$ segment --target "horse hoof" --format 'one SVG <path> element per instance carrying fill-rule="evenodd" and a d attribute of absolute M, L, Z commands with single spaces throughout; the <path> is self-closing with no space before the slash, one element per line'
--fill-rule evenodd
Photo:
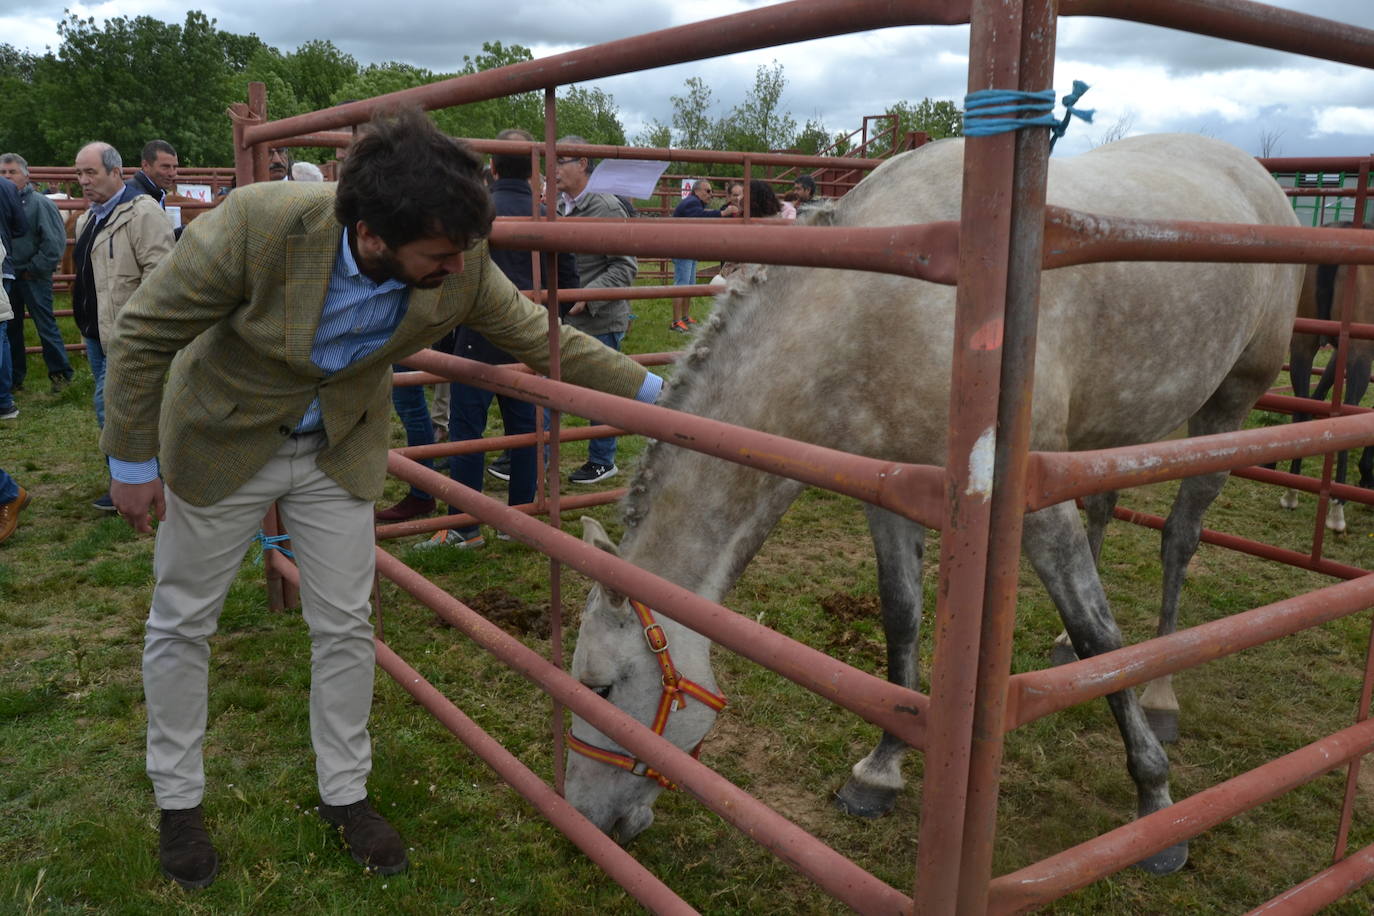
<path fill-rule="evenodd" d="M 862 784 L 850 779 L 835 795 L 832 801 L 835 807 L 846 814 L 872 819 L 887 815 L 895 805 L 899 790 Z"/>
<path fill-rule="evenodd" d="M 1053 666 L 1059 666 L 1071 663 L 1079 660 L 1079 659 L 1072 645 L 1066 642 L 1064 643 L 1056 642 L 1053 646 L 1050 655 L 1050 661 Z"/>
<path fill-rule="evenodd" d="M 1137 867 L 1153 875 L 1160 876 L 1171 874 L 1179 870 L 1186 864 L 1188 857 L 1188 843 L 1184 842 L 1164 850 L 1137 863 Z"/>
<path fill-rule="evenodd" d="M 1179 714 L 1177 709 L 1156 709 L 1144 708 L 1144 712 L 1149 726 L 1160 742 L 1168 744 L 1177 742 L 1179 737 L 1178 720 Z"/>
<path fill-rule="evenodd" d="M 1296 491 L 1289 490 L 1281 495 L 1279 503 L 1282 508 L 1289 510 L 1293 510 L 1297 508 L 1299 504 L 1299 499 Z"/>

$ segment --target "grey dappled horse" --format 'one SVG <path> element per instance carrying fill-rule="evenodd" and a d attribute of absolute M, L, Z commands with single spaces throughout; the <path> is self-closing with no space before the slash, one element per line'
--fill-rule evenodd
<path fill-rule="evenodd" d="M 677 370 L 663 403 L 675 409 L 886 460 L 939 465 L 945 462 L 955 288 L 885 274 L 769 266 L 744 271 L 718 299 L 714 315 Z M 1105 263 L 1046 271 L 1042 280 L 1031 447 L 1038 450 L 1096 449 L 1160 440 L 1185 422 L 1194 436 L 1235 430 L 1280 368 L 1291 330 L 1303 268 L 1283 265 L 1156 263 Z M 802 487 L 800 483 L 655 442 L 646 453 L 624 504 L 626 532 L 618 553 L 631 562 L 714 601 L 721 601 Z M 1071 159 L 1050 161 L 1049 202 L 1107 215 L 1297 226 L 1291 206 L 1274 181 L 1250 156 L 1222 142 L 1185 134 L 1131 138 Z M 1094 551 L 1073 503 L 1067 502 L 1027 515 L 1022 547 L 1058 607 L 1077 653 L 1085 657 L 1119 647 L 1122 641 L 1095 569 Z M 959 219 L 963 141 L 944 141 L 895 157 L 813 222 L 838 225 L 897 225 Z M 588 598 L 571 667 L 574 675 L 641 722 L 650 723 L 661 694 L 662 673 L 625 598 L 596 585 Z M 875 544 L 891 681 L 915 688 L 924 528 L 914 523 L 869 506 L 868 516 Z M 624 843 L 650 824 L 660 783 L 573 753 L 568 760 L 566 796 L 585 816 Z M 1172 632 L 1184 570 L 1199 541 L 1202 515 L 1227 478 L 1225 472 L 1183 481 L 1163 536 L 1164 594 L 1161 629 Z M 1123 737 L 1141 816 L 1170 805 L 1167 756 L 1131 689 L 1108 698 Z M 888 735 L 854 768 L 837 801 L 854 813 L 875 816 L 890 809 L 904 784 L 900 768 L 906 745 Z M 715 691 L 706 638 L 661 616 L 680 673 Z M 664 736 L 686 750 L 699 744 L 717 713 L 691 700 L 668 719 Z M 578 740 L 616 753 L 624 750 L 577 716 L 571 729 Z M 1186 843 L 1141 863 L 1162 874 L 1186 862 Z M 599 524 L 590 523 L 586 540 L 616 553 Z M 1090 501 L 1096 529 L 1110 500 Z"/>

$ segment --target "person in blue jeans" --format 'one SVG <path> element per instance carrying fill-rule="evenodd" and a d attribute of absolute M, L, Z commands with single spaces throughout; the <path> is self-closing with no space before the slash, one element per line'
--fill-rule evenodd
<path fill-rule="evenodd" d="M 629 215 L 627 209 L 614 195 L 589 191 L 588 185 L 595 163 L 587 157 L 563 156 L 556 160 L 556 179 L 561 198 L 560 211 L 564 216 L 574 218 L 623 218 Z M 572 326 L 617 351 L 629 327 L 630 313 L 629 300 L 622 298 L 577 302 L 568 309 L 565 320 Z M 582 288 L 601 288 L 613 297 L 618 290 L 632 286 L 637 274 L 637 260 L 631 255 L 576 254 L 576 264 Z M 619 473 L 615 463 L 616 441 L 613 437 L 590 442 L 588 462 L 569 473 L 569 482 L 576 484 L 595 484 Z M 570 135 L 559 139 L 559 145 L 584 145 L 587 141 L 580 136 Z"/>
<path fill-rule="evenodd" d="M 426 399 L 424 386 L 393 386 L 392 396 L 393 406 L 404 427 L 408 447 L 433 444 L 435 439 L 433 426 Z M 398 522 L 429 515 L 434 511 L 435 501 L 432 495 L 413 485 L 408 494 L 401 500 L 389 508 L 378 510 L 374 513 L 375 520 L 382 522 Z M 408 371 L 404 365 L 396 364 L 392 366 L 394 373 Z M 419 463 L 428 468 L 433 469 L 433 460 L 423 459 Z"/>
<path fill-rule="evenodd" d="M 708 179 L 697 179 L 693 183 L 690 191 L 675 208 L 672 215 L 676 218 L 715 218 L 736 216 L 741 211 L 732 201 L 720 209 L 712 210 L 707 207 L 712 191 L 712 185 Z M 678 297 L 673 299 L 673 319 L 670 325 L 670 331 L 686 333 L 691 330 L 690 325 L 698 323 L 690 317 L 691 297 Z M 697 281 L 697 259 L 674 259 L 674 285 L 695 285 Z"/>
<path fill-rule="evenodd" d="M 5 541 L 17 528 L 19 512 L 31 501 L 29 495 L 4 469 L 0 467 L 0 542 Z"/>
<path fill-rule="evenodd" d="M 535 432 L 536 410 L 532 403 L 455 381 L 450 387 L 449 441 L 454 442 L 483 438 L 493 397 L 497 399 L 506 436 Z M 531 216 L 534 212 L 531 161 L 527 154 L 493 155 L 489 164 L 494 179 L 490 191 L 497 216 Z M 509 450 L 508 505 L 522 505 L 535 501 L 537 478 L 536 449 L 532 446 Z M 495 366 L 518 361 L 470 327 L 457 327 L 451 353 Z M 533 259 L 529 251 L 511 249 L 491 249 L 491 260 L 519 290 L 534 289 Z M 479 492 L 483 489 L 484 453 L 476 452 L 450 457 L 450 474 L 453 480 Z M 485 546 L 479 525 L 441 531 L 419 546 L 426 547 L 448 546 L 467 549 Z M 573 254 L 559 254 L 556 268 L 552 256 L 543 255 L 541 278 L 556 269 L 559 289 L 578 288 L 579 279 Z M 495 139 L 533 141 L 533 136 L 522 129 L 508 129 L 499 133 Z M 454 514 L 461 510 L 449 507 Z"/>

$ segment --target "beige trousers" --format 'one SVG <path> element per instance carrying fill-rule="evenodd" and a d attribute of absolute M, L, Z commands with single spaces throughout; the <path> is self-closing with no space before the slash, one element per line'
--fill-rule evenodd
<path fill-rule="evenodd" d="M 375 564 L 372 504 L 351 495 L 319 470 L 314 457 L 325 441 L 322 433 L 289 438 L 271 460 L 241 489 L 210 507 L 191 506 L 167 488 L 166 520 L 158 527 L 154 560 L 155 586 L 146 628 L 143 675 L 148 717 L 147 769 L 159 808 L 180 809 L 200 805 L 204 790 L 202 748 L 207 716 L 209 638 L 215 631 L 223 602 L 268 508 L 276 500 L 301 576 L 301 602 L 312 645 L 310 721 L 320 798 L 329 805 L 346 805 L 365 797 L 371 756 L 367 725 L 373 690 L 375 655 L 369 603 Z"/>

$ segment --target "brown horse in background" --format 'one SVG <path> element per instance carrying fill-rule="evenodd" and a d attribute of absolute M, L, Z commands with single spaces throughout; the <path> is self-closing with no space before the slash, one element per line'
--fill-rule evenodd
<path fill-rule="evenodd" d="M 1340 321 L 1337 296 L 1343 288 L 1349 266 L 1311 265 L 1307 268 L 1297 313 L 1297 317 Z M 1290 374 L 1294 396 L 1308 398 L 1313 361 L 1323 342 L 1335 343 L 1333 336 L 1295 332 L 1290 342 Z M 1365 394 L 1371 379 L 1371 364 L 1374 360 L 1374 341 L 1350 338 L 1347 348 L 1347 363 L 1343 403 L 1358 404 Z M 1374 270 L 1366 265 L 1357 268 L 1354 310 L 1351 321 L 1357 324 L 1374 324 Z M 1374 447 L 1365 447 L 1359 463 L 1361 487 L 1374 488 Z M 1336 499 L 1331 502 L 1325 526 L 1336 533 L 1345 533 L 1344 500 Z M 1320 400 L 1325 398 L 1335 381 L 1336 362 L 1334 358 L 1325 368 L 1311 397 Z M 1337 483 L 1346 483 L 1348 454 L 1342 450 L 1337 456 L 1335 479 Z M 1285 509 L 1295 509 L 1299 503 L 1297 491 L 1289 488 L 1279 500 Z M 1355 222 L 1345 221 L 1326 225 L 1332 229 L 1355 228 Z M 1302 458 L 1294 458 L 1290 465 L 1290 473 L 1301 474 Z M 1293 422 L 1301 422 L 1312 418 L 1310 414 L 1294 413 Z"/>

